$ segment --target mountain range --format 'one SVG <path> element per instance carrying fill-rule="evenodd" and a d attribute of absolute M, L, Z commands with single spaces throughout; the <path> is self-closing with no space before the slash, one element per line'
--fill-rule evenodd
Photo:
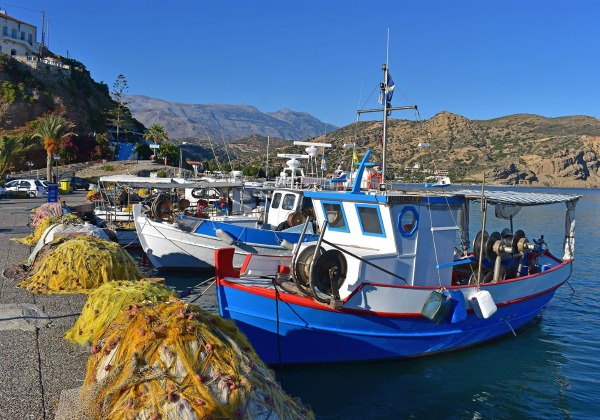
<path fill-rule="evenodd" d="M 228 142 L 248 136 L 255 135 L 284 139 L 299 140 L 317 136 L 337 129 L 337 127 L 323 122 L 305 112 L 296 112 L 289 109 L 283 109 L 276 112 L 266 113 L 259 111 L 256 107 L 248 105 L 194 104 L 167 101 L 142 95 L 126 95 L 128 107 L 135 118 L 147 127 L 155 123 L 160 124 L 167 132 L 170 139 L 205 138 L 209 136 L 215 139 L 223 139 Z"/>
<path fill-rule="evenodd" d="M 430 171 L 441 170 L 448 171 L 453 181 L 480 183 L 485 176 L 486 181 L 493 184 L 527 185 L 563 187 L 600 187 L 600 119 L 588 116 L 572 116 L 552 118 L 529 114 L 516 114 L 489 120 L 471 120 L 444 110 L 428 120 L 416 121 L 389 118 L 388 123 L 387 161 L 391 174 L 409 179 L 415 174 L 414 168 L 420 167 Z M 342 161 L 347 164 L 352 157 L 351 152 L 342 146 L 347 143 L 355 143 L 358 155 L 363 156 L 367 149 L 373 151 L 371 161 L 380 165 L 382 154 L 382 124 L 377 121 L 363 121 L 346 126 L 313 140 L 332 144 L 333 148 L 325 151 L 329 171 Z M 264 151 L 266 140 L 244 138 L 228 146 L 229 155 L 247 162 L 255 154 L 258 163 L 265 161 Z M 289 143 L 278 144 L 278 153 L 303 153 L 302 149 Z M 426 148 L 420 147 L 424 142 L 431 145 Z"/>

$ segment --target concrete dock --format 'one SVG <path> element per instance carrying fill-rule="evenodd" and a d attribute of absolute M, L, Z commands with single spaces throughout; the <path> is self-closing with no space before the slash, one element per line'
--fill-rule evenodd
<path fill-rule="evenodd" d="M 0 199 L 0 420 L 9 419 L 55 419 L 62 392 L 80 387 L 84 379 L 89 352 L 89 348 L 69 343 L 64 337 L 66 331 L 72 327 L 87 300 L 87 294 L 65 294 L 55 295 L 33 294 L 17 286 L 18 280 L 5 275 L 5 271 L 27 260 L 31 251 L 30 247 L 10 239 L 24 237 L 33 232 L 28 226 L 33 209 L 45 203 L 47 198 L 30 198 L 26 199 Z M 216 295 L 213 287 L 200 289 L 186 299 L 211 312 L 216 312 Z M 85 203 L 86 191 L 77 191 L 60 197 L 68 207 Z"/>
<path fill-rule="evenodd" d="M 69 343 L 63 336 L 74 323 L 88 297 L 80 294 L 62 295 L 34 295 L 18 287 L 16 280 L 5 277 L 5 270 L 26 260 L 30 253 L 30 247 L 9 239 L 29 235 L 31 230 L 27 225 L 32 214 L 31 210 L 46 202 L 46 198 L 31 198 L 27 199 L 0 199 L 0 419 L 54 419 L 61 391 L 78 387 L 82 384 L 89 352 L 87 348 Z M 85 204 L 86 191 L 79 191 L 60 197 L 68 205 Z"/>

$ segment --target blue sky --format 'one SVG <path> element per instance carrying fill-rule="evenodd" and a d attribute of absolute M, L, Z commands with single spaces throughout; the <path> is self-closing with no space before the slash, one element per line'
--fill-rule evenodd
<path fill-rule="evenodd" d="M 42 8 L 50 22 L 49 42 L 51 51 L 83 62 L 95 80 L 111 86 L 121 72 L 128 81 L 130 94 L 140 94 L 175 102 L 199 104 L 250 104 L 267 113 L 284 108 L 306 112 L 328 123 L 343 126 L 355 121 L 357 108 L 377 106 L 375 90 L 382 77 L 381 65 L 386 62 L 386 42 L 389 28 L 389 69 L 396 84 L 393 105 L 417 104 L 425 120 L 444 110 L 473 119 L 489 119 L 517 113 L 531 113 L 551 117 L 574 115 L 600 116 L 600 54 L 600 0 L 436 0 L 379 2 L 352 0 L 174 0 L 170 2 L 147 0 L 0 0 L 0 4 L 11 16 L 40 26 Z M 413 118 L 412 114 L 394 113 L 393 118 Z"/>

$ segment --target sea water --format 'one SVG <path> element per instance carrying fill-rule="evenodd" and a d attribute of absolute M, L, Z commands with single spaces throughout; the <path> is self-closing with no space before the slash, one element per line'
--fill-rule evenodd
<path fill-rule="evenodd" d="M 585 419 L 600 419 L 600 288 L 599 283 L 600 191 L 591 189 L 537 189 L 517 187 L 522 191 L 536 191 L 583 195 L 576 208 L 576 235 L 574 272 L 569 282 L 559 289 L 537 322 L 516 334 L 484 345 L 441 355 L 391 362 L 273 368 L 286 393 L 310 405 L 318 419 L 518 419 L 522 418 Z M 530 240 L 543 233 L 552 253 L 562 257 L 565 203 L 551 206 L 525 207 L 515 217 L 515 229 L 523 229 Z M 187 273 L 167 273 L 167 281 L 182 289 L 212 275 L 194 276 Z M 508 222 L 494 223 L 493 216 L 488 219 L 487 231 L 501 230 Z M 481 219 L 471 219 L 472 234 L 481 228 Z M 534 229 L 527 226 L 531 223 L 538 227 Z"/>

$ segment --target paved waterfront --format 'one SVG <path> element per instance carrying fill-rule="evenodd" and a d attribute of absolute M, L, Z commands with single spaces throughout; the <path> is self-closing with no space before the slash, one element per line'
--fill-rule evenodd
<path fill-rule="evenodd" d="M 4 270 L 27 259 L 30 253 L 29 247 L 9 239 L 26 236 L 31 232 L 27 225 L 32 209 L 44 203 L 46 199 L 0 199 L 0 337 L 0 419 L 54 419 L 62 390 L 79 387 L 82 383 L 89 353 L 87 348 L 69 343 L 64 337 L 65 332 L 73 325 L 87 298 L 85 295 L 34 295 L 16 286 L 17 281 L 4 276 Z M 61 197 L 68 206 L 85 203 L 86 191 L 78 191 Z"/>
<path fill-rule="evenodd" d="M 4 276 L 5 271 L 27 260 L 31 251 L 30 247 L 9 239 L 29 235 L 32 230 L 27 226 L 35 208 L 46 202 L 46 198 L 0 199 L 0 419 L 54 419 L 62 391 L 81 387 L 84 377 L 90 348 L 72 344 L 64 338 L 65 332 L 73 326 L 87 299 L 87 295 L 77 294 L 45 295 L 32 294 L 16 286 L 19 280 Z M 214 288 L 202 286 L 186 299 L 195 299 L 195 304 L 210 312 L 216 312 L 217 302 Z M 85 204 L 86 191 L 78 191 L 59 197 L 69 206 Z"/>

